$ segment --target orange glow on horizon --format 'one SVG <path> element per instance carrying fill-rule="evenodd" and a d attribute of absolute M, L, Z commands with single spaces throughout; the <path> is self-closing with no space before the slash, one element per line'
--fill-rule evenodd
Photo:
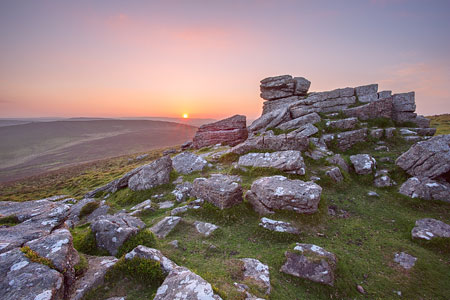
<path fill-rule="evenodd" d="M 186 113 L 184 113 L 182 117 L 185 119 L 189 118 L 189 115 Z"/>

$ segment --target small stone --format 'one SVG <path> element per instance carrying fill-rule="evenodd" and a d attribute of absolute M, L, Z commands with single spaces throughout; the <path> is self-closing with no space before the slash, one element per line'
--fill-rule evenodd
<path fill-rule="evenodd" d="M 159 238 L 165 238 L 175 227 L 181 220 L 181 217 L 173 216 L 169 216 L 171 217 L 166 217 L 149 229 Z"/>
<path fill-rule="evenodd" d="M 287 222 L 279 221 L 274 220 L 263 217 L 260 221 L 259 226 L 260 226 L 268 230 L 278 232 L 284 233 L 299 234 L 299 230 L 292 225 L 292 224 Z"/>
<path fill-rule="evenodd" d="M 378 193 L 377 193 L 373 191 L 369 191 L 367 194 L 368 196 L 373 197 L 379 197 Z"/>
<path fill-rule="evenodd" d="M 168 243 L 175 248 L 179 248 L 179 244 L 178 240 L 174 240 Z"/>
<path fill-rule="evenodd" d="M 357 289 L 359 293 L 364 294 L 366 293 L 364 289 L 361 285 L 357 285 Z"/>
<path fill-rule="evenodd" d="M 219 228 L 219 227 L 213 224 L 199 221 L 195 221 L 194 224 L 195 229 L 196 227 L 197 232 L 201 234 L 206 237 L 210 236 L 213 232 Z"/>
<path fill-rule="evenodd" d="M 404 252 L 400 252 L 395 254 L 394 261 L 399 264 L 400 264 L 401 267 L 408 270 L 412 268 L 417 260 L 417 258 Z"/>
<path fill-rule="evenodd" d="M 170 208 L 174 206 L 174 203 L 171 201 L 166 201 L 158 203 L 160 209 L 166 209 Z"/>

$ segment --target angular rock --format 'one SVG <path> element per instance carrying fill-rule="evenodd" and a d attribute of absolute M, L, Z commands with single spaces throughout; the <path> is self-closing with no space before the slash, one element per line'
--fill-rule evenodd
<path fill-rule="evenodd" d="M 354 118 L 349 118 L 337 120 L 331 120 L 326 122 L 326 126 L 333 128 L 336 128 L 345 130 L 349 130 L 354 128 L 358 122 L 358 119 L 353 117 Z"/>
<path fill-rule="evenodd" d="M 386 99 L 377 100 L 364 105 L 351 108 L 343 110 L 344 114 L 349 117 L 356 117 L 361 120 L 367 120 L 381 117 L 388 118 L 392 118 L 392 98 L 384 98 Z"/>
<path fill-rule="evenodd" d="M 170 183 L 170 174 L 172 170 L 172 161 L 169 156 L 165 156 L 153 162 L 142 167 L 137 173 L 130 177 L 128 182 L 128 186 L 131 190 L 135 191 L 146 190 L 160 185 Z"/>
<path fill-rule="evenodd" d="M 269 267 L 256 259 L 250 258 L 244 258 L 240 259 L 244 264 L 243 280 L 247 280 L 256 285 L 263 290 L 265 294 L 269 295 L 271 291 L 270 278 Z"/>
<path fill-rule="evenodd" d="M 45 265 L 30 261 L 18 247 L 0 255 L 0 295 L 2 299 L 15 300 L 63 299 L 64 293 L 63 275 Z"/>
<path fill-rule="evenodd" d="M 319 201 L 322 190 L 320 186 L 312 182 L 306 182 L 299 180 L 290 180 L 283 176 L 273 176 L 271 177 L 263 177 L 256 180 L 253 183 L 250 190 L 246 193 L 246 197 L 248 200 L 259 213 L 263 214 L 274 209 L 279 210 L 292 210 L 298 213 L 304 213 L 309 214 L 317 211 Z"/>
<path fill-rule="evenodd" d="M 388 98 L 392 96 L 392 91 L 388 91 L 390 90 L 386 91 L 382 91 L 378 92 L 378 99 L 383 99 Z"/>
<path fill-rule="evenodd" d="M 166 201 L 158 203 L 159 207 L 159 209 L 166 209 L 170 208 L 174 206 L 174 202 L 170 201 Z"/>
<path fill-rule="evenodd" d="M 174 194 L 177 202 L 182 202 L 187 200 L 190 196 L 193 185 L 191 182 L 185 182 L 178 184 L 172 192 L 173 196 Z"/>
<path fill-rule="evenodd" d="M 158 289 L 154 300 L 171 300 L 175 299 L 198 300 L 222 300 L 218 295 L 215 295 L 211 285 L 201 277 L 188 269 L 183 267 L 177 267 L 171 271 L 162 284 Z"/>
<path fill-rule="evenodd" d="M 193 145 L 192 141 L 188 141 L 184 143 L 181 146 L 181 150 L 184 151 L 189 149 L 192 148 L 192 143 Z"/>
<path fill-rule="evenodd" d="M 300 151 L 290 150 L 283 151 L 268 153 L 249 153 L 240 157 L 238 163 L 239 166 L 250 167 L 275 168 L 287 172 L 302 175 L 304 175 L 306 171 L 306 166 Z"/>
<path fill-rule="evenodd" d="M 428 140 L 419 142 L 411 147 L 411 148 L 400 156 L 396 161 L 396 165 L 404 170 L 412 176 L 428 177 L 429 178 L 434 179 L 440 176 L 446 176 L 450 171 L 450 135 L 439 135 Z"/>
<path fill-rule="evenodd" d="M 299 230 L 292 225 L 292 224 L 287 222 L 279 221 L 274 220 L 263 217 L 260 221 L 259 226 L 260 226 L 268 230 L 278 232 L 284 233 L 299 234 Z"/>
<path fill-rule="evenodd" d="M 290 130 L 295 128 L 296 129 L 307 124 L 314 124 L 321 121 L 321 120 L 320 116 L 316 113 L 311 113 L 286 122 L 279 125 L 276 127 L 282 130 Z"/>
<path fill-rule="evenodd" d="M 125 255 L 125 260 L 130 260 L 136 257 L 155 261 L 159 262 L 162 269 L 165 274 L 169 274 L 173 270 L 178 267 L 176 264 L 162 254 L 159 250 L 140 245 Z"/>
<path fill-rule="evenodd" d="M 293 96 L 296 88 L 296 81 L 289 75 L 281 75 L 283 76 L 269 77 L 261 80 L 260 88 L 261 92 L 260 97 L 266 100 L 273 100 L 286 97 Z"/>
<path fill-rule="evenodd" d="M 378 84 L 369 84 L 371 85 L 367 85 L 356 87 L 355 90 L 355 94 L 358 96 L 362 96 L 377 93 L 378 89 Z"/>
<path fill-rule="evenodd" d="M 282 123 L 290 121 L 292 119 L 290 113 L 289 106 L 283 106 L 278 109 L 274 110 L 262 115 L 261 117 L 252 122 L 252 124 L 247 128 L 251 132 L 261 132 L 265 130 L 270 127 L 275 127 Z"/>
<path fill-rule="evenodd" d="M 207 164 L 207 161 L 201 157 L 190 152 L 182 152 L 172 158 L 172 165 L 175 170 L 179 173 L 184 174 L 189 174 L 193 172 L 200 171 L 202 171 Z"/>
<path fill-rule="evenodd" d="M 209 202 L 219 208 L 223 209 L 231 207 L 242 202 L 242 195 L 243 191 L 240 183 L 240 178 L 237 176 L 231 176 L 220 174 L 211 174 L 209 178 L 196 178 L 193 183 L 193 187 L 191 194 L 196 197 Z"/>
<path fill-rule="evenodd" d="M 416 221 L 415 226 L 412 230 L 412 238 L 430 240 L 437 237 L 446 238 L 450 238 L 450 225 L 438 220 L 430 218 L 421 219 Z"/>
<path fill-rule="evenodd" d="M 146 200 L 136 205 L 129 209 L 132 211 L 141 210 L 150 210 L 152 207 L 152 201 L 149 199 Z"/>
<path fill-rule="evenodd" d="M 379 99 L 378 97 L 378 93 L 371 93 L 373 94 L 363 95 L 359 96 L 358 99 L 361 103 L 369 103 L 375 101 Z"/>
<path fill-rule="evenodd" d="M 423 136 L 431 136 L 435 135 L 436 131 L 437 131 L 436 128 L 415 128 L 414 130 L 416 131 L 418 135 Z"/>
<path fill-rule="evenodd" d="M 365 129 L 360 129 L 356 130 L 343 132 L 336 135 L 337 145 L 338 148 L 343 151 L 350 149 L 353 145 L 359 142 L 363 142 L 366 140 L 367 136 L 367 129 L 363 128 Z"/>
<path fill-rule="evenodd" d="M 310 87 L 311 83 L 310 81 L 302 77 L 294 77 L 295 85 L 294 95 L 306 95 Z"/>
<path fill-rule="evenodd" d="M 235 115 L 231 117 L 213 123 L 207 124 L 202 125 L 198 130 L 193 139 L 193 147 L 197 149 L 209 146 L 218 144 L 234 146 L 246 140 L 248 136 L 248 133 L 246 125 L 246 117 L 241 115 Z"/>
<path fill-rule="evenodd" d="M 393 107 L 396 112 L 413 112 L 416 110 L 415 99 L 415 93 L 413 92 L 407 92 L 409 93 L 405 93 L 395 94 L 393 96 Z"/>
<path fill-rule="evenodd" d="M 417 260 L 417 258 L 404 252 L 399 252 L 401 253 L 396 253 L 394 258 L 394 262 L 398 263 L 402 268 L 407 269 L 407 270 L 412 268 Z"/>
<path fill-rule="evenodd" d="M 335 277 L 334 273 L 336 266 L 337 260 L 335 255 L 318 246 L 310 244 L 303 244 L 297 243 L 293 251 L 286 251 L 285 255 L 287 259 L 286 263 L 282 266 L 280 271 L 294 276 L 307 279 L 316 282 L 333 286 Z"/>
<path fill-rule="evenodd" d="M 388 175 L 383 175 L 376 177 L 374 180 L 374 186 L 379 188 L 384 187 L 389 187 L 397 184 L 396 183 L 396 182 L 391 179 Z"/>
<path fill-rule="evenodd" d="M 206 237 L 210 236 L 215 230 L 219 228 L 219 226 L 209 223 L 199 221 L 195 221 L 194 224 L 195 229 L 196 227 L 197 232 L 201 234 Z"/>
<path fill-rule="evenodd" d="M 354 155 L 350 156 L 350 160 L 352 163 L 356 173 L 360 175 L 364 175 L 372 173 L 376 168 L 376 161 L 374 158 L 367 154 L 357 154 L 359 155 Z"/>
<path fill-rule="evenodd" d="M 181 220 L 183 218 L 175 216 L 169 216 L 171 217 L 166 217 L 156 224 L 149 229 L 151 231 L 159 238 L 165 238 L 176 226 Z"/>
<path fill-rule="evenodd" d="M 264 115 L 272 112 L 281 108 L 284 108 L 291 105 L 304 98 L 305 97 L 296 96 L 292 96 L 290 97 L 282 98 L 277 100 L 265 101 L 263 104 L 263 110 L 262 115 Z"/>
<path fill-rule="evenodd" d="M 349 171 L 349 167 L 343 158 L 340 154 L 335 154 L 335 155 L 326 159 L 326 161 L 330 163 L 331 164 L 339 166 L 341 169 L 348 173 Z"/>
<path fill-rule="evenodd" d="M 448 202 L 450 202 L 450 184 L 443 180 L 439 181 L 433 180 L 428 178 L 418 177 L 410 177 L 400 188 L 398 192 L 409 197 L 414 198 L 420 198 L 426 200 L 438 200 Z"/>
<path fill-rule="evenodd" d="M 384 129 L 371 129 L 369 135 L 374 138 L 379 139 L 381 139 L 382 138 L 384 133 Z"/>
<path fill-rule="evenodd" d="M 98 217 L 91 225 L 90 228 L 95 235 L 96 241 L 98 247 L 108 251 L 112 255 L 116 255 L 119 249 L 126 240 L 133 235 L 137 234 L 141 229 L 145 227 L 145 223 L 139 219 L 123 213 L 121 213 L 114 215 L 107 215 Z"/>
<path fill-rule="evenodd" d="M 423 116 L 419 115 L 420 116 L 416 116 L 416 118 L 412 120 L 411 121 L 415 123 L 418 126 L 422 128 L 426 128 L 430 127 L 430 119 L 427 118 Z"/>
<path fill-rule="evenodd" d="M 72 300 L 80 300 L 91 290 L 103 284 L 105 276 L 108 270 L 114 266 L 118 260 L 117 258 L 109 256 L 104 257 L 90 256 L 86 255 L 88 262 L 89 267 L 82 277 L 77 280 L 74 287 L 74 291 L 70 298 Z"/>
<path fill-rule="evenodd" d="M 326 171 L 326 175 L 330 177 L 334 182 L 341 182 L 345 179 L 344 178 L 339 168 L 337 167 L 333 167 Z"/>

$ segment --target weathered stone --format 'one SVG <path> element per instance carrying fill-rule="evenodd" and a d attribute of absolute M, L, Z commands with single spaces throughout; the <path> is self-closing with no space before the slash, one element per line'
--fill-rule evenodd
<path fill-rule="evenodd" d="M 375 101 L 374 101 L 364 105 L 351 108 L 343 110 L 344 114 L 349 117 L 356 117 L 361 120 L 367 120 L 381 117 L 388 118 L 392 118 L 392 98 L 387 98 Z"/>
<path fill-rule="evenodd" d="M 349 167 L 343 158 L 340 154 L 335 154 L 335 155 L 326 159 L 326 161 L 330 163 L 338 166 L 343 170 L 347 172 L 349 172 Z"/>
<path fill-rule="evenodd" d="M 262 211 L 257 207 L 261 205 L 269 211 L 276 209 L 277 210 L 292 210 L 298 213 L 313 213 L 317 211 L 319 201 L 322 190 L 320 186 L 312 182 L 306 182 L 299 180 L 290 180 L 283 176 L 273 176 L 260 178 L 254 181 L 250 190 L 246 193 L 246 197 L 249 201 L 257 210 Z"/>
<path fill-rule="evenodd" d="M 269 77 L 261 80 L 260 88 L 261 92 L 260 97 L 266 100 L 273 100 L 281 98 L 288 97 L 294 95 L 296 82 L 290 75 L 281 75 L 283 76 Z"/>
<path fill-rule="evenodd" d="M 354 118 L 349 118 L 337 120 L 331 120 L 326 122 L 326 126 L 333 128 L 336 128 L 344 130 L 349 130 L 354 128 L 358 122 L 358 119 L 353 117 Z"/>
<path fill-rule="evenodd" d="M 390 90 L 386 91 L 382 91 L 378 92 L 378 99 L 383 99 L 388 98 L 392 96 L 392 91 L 388 91 Z"/>
<path fill-rule="evenodd" d="M 244 263 L 243 270 L 243 281 L 249 281 L 256 285 L 268 295 L 271 291 L 270 278 L 269 267 L 256 259 L 250 258 L 244 258 L 239 260 Z"/>
<path fill-rule="evenodd" d="M 154 300 L 171 300 L 175 299 L 198 300 L 222 300 L 219 296 L 215 295 L 211 286 L 209 283 L 199 276 L 186 268 L 182 267 L 177 267 L 172 270 L 158 289 Z"/>
<path fill-rule="evenodd" d="M 200 171 L 202 171 L 207 164 L 207 161 L 201 157 L 190 152 L 182 152 L 172 158 L 172 165 L 175 170 L 179 173 L 184 174 L 189 174 L 193 172 Z"/>
<path fill-rule="evenodd" d="M 373 94 L 362 95 L 358 97 L 358 100 L 362 103 L 369 103 L 375 101 L 379 99 L 378 97 L 378 93 L 371 93 Z"/>
<path fill-rule="evenodd" d="M 415 93 L 413 92 L 407 92 L 409 93 L 405 93 L 395 94 L 393 96 L 393 108 L 395 112 L 413 112 L 416 110 L 415 99 Z"/>
<path fill-rule="evenodd" d="M 194 224 L 193 224 L 197 231 L 199 233 L 206 237 L 210 236 L 215 230 L 219 228 L 219 227 L 213 224 L 199 221 L 195 221 Z"/>
<path fill-rule="evenodd" d="M 407 136 L 403 136 L 403 139 L 408 142 L 413 143 L 415 143 L 422 140 L 423 139 L 419 136 L 415 135 L 411 135 Z"/>
<path fill-rule="evenodd" d="M 369 84 L 371 85 L 367 85 L 356 87 L 355 90 L 355 94 L 358 96 L 362 96 L 377 93 L 378 89 L 378 84 Z"/>
<path fill-rule="evenodd" d="M 232 148 L 230 152 L 241 155 L 249 152 L 253 150 L 272 150 L 276 151 L 289 150 L 304 150 L 308 149 L 309 143 L 309 137 L 318 132 L 318 129 L 314 126 L 310 124 L 306 124 L 300 128 L 286 134 L 275 135 L 271 130 L 262 134 L 253 136 L 243 143 Z"/>
<path fill-rule="evenodd" d="M 293 251 L 286 251 L 285 255 L 287 259 L 286 263 L 282 266 L 280 271 L 294 276 L 307 279 L 316 282 L 333 286 L 335 277 L 334 272 L 337 262 L 336 256 L 332 253 L 329 252 L 318 246 L 310 244 L 303 244 L 297 243 Z"/>
<path fill-rule="evenodd" d="M 102 216 L 98 217 L 90 226 L 92 231 L 95 235 L 96 241 L 98 247 L 108 251 L 112 255 L 116 255 L 120 247 L 129 237 L 138 233 L 146 225 L 139 219 L 126 214 L 120 213 L 119 214 Z"/>
<path fill-rule="evenodd" d="M 394 121 L 395 121 L 398 123 L 408 122 L 412 122 L 416 119 L 417 115 L 416 113 L 412 112 L 399 112 L 393 111 L 392 117 Z"/>
<path fill-rule="evenodd" d="M 413 176 L 427 177 L 433 179 L 434 179 L 440 176 L 444 176 L 450 172 L 450 135 L 441 135 L 439 136 L 435 136 L 428 140 L 419 142 L 411 147 L 411 148 L 400 156 L 396 161 L 396 165 L 403 169 L 409 174 Z"/>
<path fill-rule="evenodd" d="M 306 170 L 306 166 L 300 151 L 290 150 L 283 151 L 268 153 L 251 153 L 244 155 L 239 158 L 238 164 L 239 166 L 250 167 L 275 168 L 287 172 L 302 175 L 304 175 Z"/>
<path fill-rule="evenodd" d="M 397 184 L 396 183 L 396 182 L 391 179 L 388 175 L 380 175 L 382 176 L 377 176 L 374 180 L 374 186 L 379 188 L 384 187 L 389 187 Z"/>
<path fill-rule="evenodd" d="M 172 201 L 166 201 L 158 203 L 159 209 L 166 209 L 170 208 L 174 206 L 174 202 Z"/>
<path fill-rule="evenodd" d="M 150 210 L 152 207 L 152 201 L 149 199 L 146 200 L 136 205 L 129 209 L 132 211 L 141 210 L 143 209 L 146 210 Z"/>
<path fill-rule="evenodd" d="M 396 253 L 394 258 L 394 262 L 398 263 L 401 267 L 408 270 L 412 268 L 417 260 L 417 258 L 404 252 L 399 252 L 401 253 Z"/>
<path fill-rule="evenodd" d="M 415 135 L 418 133 L 410 129 L 406 128 L 401 128 L 399 132 L 400 132 L 401 135 Z"/>
<path fill-rule="evenodd" d="M 402 194 L 412 198 L 420 198 L 426 200 L 439 200 L 447 202 L 450 202 L 450 183 L 443 180 L 438 181 L 427 178 L 419 177 L 411 177 L 400 187 L 399 192 Z"/>
<path fill-rule="evenodd" d="M 278 109 L 264 114 L 259 118 L 252 122 L 252 124 L 247 128 L 251 132 L 261 132 L 265 130 L 270 127 L 275 127 L 284 122 L 288 122 L 292 119 L 290 113 L 289 106 L 285 106 Z"/>
<path fill-rule="evenodd" d="M 332 151 L 328 150 L 327 146 L 323 138 L 317 138 L 311 137 L 309 140 L 310 144 L 311 144 L 315 147 L 309 147 L 308 151 L 305 152 L 305 155 L 313 159 L 314 160 L 318 160 L 325 157 L 332 155 L 334 155 Z"/>
<path fill-rule="evenodd" d="M 260 221 L 259 226 L 260 226 L 268 230 L 278 232 L 284 233 L 299 234 L 299 230 L 292 225 L 292 224 L 287 222 L 279 221 L 274 220 L 263 217 Z"/>
<path fill-rule="evenodd" d="M 188 211 L 189 207 L 190 206 L 185 205 L 184 206 L 180 206 L 173 209 L 172 208 L 171 215 L 171 216 L 175 216 L 177 215 L 185 212 Z"/>
<path fill-rule="evenodd" d="M 108 270 L 113 267 L 116 263 L 118 259 L 114 257 L 106 257 L 88 256 L 86 255 L 88 262 L 89 267 L 82 277 L 77 280 L 74 287 L 74 291 L 70 298 L 72 300 L 81 300 L 87 293 L 89 291 L 103 284 L 105 276 Z"/>
<path fill-rule="evenodd" d="M 175 216 L 169 216 L 171 217 L 166 217 L 153 226 L 148 230 L 152 231 L 158 238 L 165 238 L 176 226 L 181 220 L 183 218 Z"/>
<path fill-rule="evenodd" d="M 0 254 L 0 295 L 2 299 L 15 300 L 63 299 L 64 291 L 63 276 L 58 272 L 44 265 L 30 261 L 19 248 Z"/>
<path fill-rule="evenodd" d="M 301 127 L 309 123 L 310 124 L 314 124 L 318 122 L 320 122 L 321 118 L 320 117 L 317 113 L 312 113 L 289 121 L 281 124 L 276 127 L 282 130 L 288 130 Z"/>
<path fill-rule="evenodd" d="M 385 128 L 384 132 L 385 130 L 385 133 L 384 134 L 386 138 L 392 138 L 394 135 L 396 131 L 396 128 Z"/>
<path fill-rule="evenodd" d="M 318 107 L 314 107 L 307 105 L 298 105 L 300 106 L 293 105 L 289 110 L 291 118 L 293 119 L 298 118 L 302 116 L 316 112 L 316 113 L 321 112 L 321 109 Z"/>
<path fill-rule="evenodd" d="M 181 145 L 181 150 L 184 151 L 189 149 L 192 148 L 193 142 L 191 141 L 187 141 Z"/>
<path fill-rule="evenodd" d="M 268 114 L 281 108 L 284 108 L 291 105 L 294 103 L 305 97 L 294 96 L 290 96 L 292 97 L 283 98 L 275 100 L 269 101 L 265 101 L 263 104 L 263 110 L 262 115 Z"/>
<path fill-rule="evenodd" d="M 378 193 L 377 193 L 373 191 L 369 191 L 367 194 L 368 196 L 373 197 L 379 197 Z"/>
<path fill-rule="evenodd" d="M 436 133 L 437 129 L 435 128 L 415 128 L 414 131 L 416 131 L 418 135 L 423 136 L 432 136 Z"/>
<path fill-rule="evenodd" d="M 414 122 L 418 126 L 422 128 L 426 128 L 430 127 L 430 119 L 427 118 L 423 116 L 419 115 L 414 119 L 410 121 Z"/>
<path fill-rule="evenodd" d="M 294 77 L 295 85 L 294 95 L 306 95 L 310 87 L 311 83 L 310 81 L 302 77 Z"/>
<path fill-rule="evenodd" d="M 365 129 L 360 129 L 356 130 L 343 132 L 336 135 L 337 145 L 338 148 L 343 151 L 350 149 L 356 143 L 365 141 L 367 137 L 367 129 L 363 128 Z"/>
<path fill-rule="evenodd" d="M 172 192 L 172 193 L 175 197 L 177 202 L 182 202 L 187 200 L 190 196 L 193 185 L 191 182 L 184 182 L 179 184 L 178 184 Z"/>
<path fill-rule="evenodd" d="M 412 238 L 430 240 L 437 237 L 446 238 L 450 238 L 450 225 L 438 220 L 429 218 L 424 218 L 426 219 L 421 219 L 416 221 L 415 226 L 412 230 Z"/>
<path fill-rule="evenodd" d="M 130 260 L 136 257 L 155 261 L 159 262 L 163 272 L 166 274 L 168 274 L 176 268 L 179 267 L 175 263 L 163 255 L 159 250 L 151 248 L 141 245 L 139 245 L 131 251 L 125 255 L 125 260 Z"/>
<path fill-rule="evenodd" d="M 172 170 L 172 161 L 169 156 L 165 156 L 153 162 L 142 167 L 137 173 L 130 177 L 128 184 L 129 188 L 134 191 L 145 190 L 164 184 L 170 183 L 170 174 Z"/>
<path fill-rule="evenodd" d="M 384 133 L 384 129 L 371 129 L 369 133 L 370 136 L 377 139 L 381 139 L 383 137 Z"/>
<path fill-rule="evenodd" d="M 231 176 L 220 174 L 211 174 L 209 178 L 196 178 L 193 183 L 193 187 L 191 194 L 196 197 L 209 202 L 221 209 L 228 208 L 242 202 L 242 187 L 240 184 L 240 178 L 237 176 Z"/>
<path fill-rule="evenodd" d="M 389 152 L 389 148 L 387 146 L 383 145 L 379 146 L 378 146 L 374 148 L 375 151 L 384 152 Z M 380 161 L 385 162 L 386 162 L 384 158 L 383 161 L 381 158 Z"/>
<path fill-rule="evenodd" d="M 218 144 L 234 146 L 246 140 L 248 136 L 248 133 L 246 125 L 246 117 L 241 115 L 235 115 L 231 117 L 213 123 L 207 124 L 202 125 L 198 130 L 193 139 L 193 147 L 197 149 L 209 146 Z"/>
<path fill-rule="evenodd" d="M 339 97 L 351 97 L 355 95 L 355 89 L 350 87 L 345 88 L 338 89 L 339 91 Z"/>
<path fill-rule="evenodd" d="M 360 175 L 364 175 L 372 173 L 376 168 L 376 161 L 374 158 L 367 154 L 357 154 L 359 155 L 354 155 L 350 156 L 350 160 L 352 163 L 356 173 Z"/>
<path fill-rule="evenodd" d="M 344 178 L 339 168 L 337 167 L 333 167 L 326 171 L 326 175 L 330 177 L 334 182 L 340 182 L 344 180 Z"/>
<path fill-rule="evenodd" d="M 24 245 L 27 246 L 34 251 L 40 256 L 49 259 L 57 270 L 64 275 L 64 282 L 65 286 L 69 287 L 73 285 L 75 280 L 75 272 L 74 267 L 79 261 L 79 257 L 77 251 L 74 249 L 72 236 L 69 230 L 65 229 L 56 229 L 51 234 L 29 242 Z"/>

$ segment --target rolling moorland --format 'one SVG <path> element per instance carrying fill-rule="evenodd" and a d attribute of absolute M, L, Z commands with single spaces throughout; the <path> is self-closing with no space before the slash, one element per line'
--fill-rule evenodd
<path fill-rule="evenodd" d="M 36 122 L 11 126 L 0 127 L 0 182 L 10 181 L 71 165 L 75 165 L 85 162 L 139 152 L 159 148 L 181 144 L 192 137 L 197 127 L 183 124 L 161 121 L 139 120 L 106 120 L 82 120 L 43 122 Z"/>
<path fill-rule="evenodd" d="M 313 113 L 256 132 L 249 138 L 235 134 L 247 130 L 244 117 L 236 116 L 223 123 L 205 128 L 212 132 L 197 130 L 191 149 L 170 148 L 171 168 L 157 169 L 156 174 L 165 173 L 167 182 L 155 186 L 140 188 L 151 176 L 138 168 L 153 161 L 151 169 L 168 160 L 167 156 L 160 158 L 168 148 L 138 153 L 149 155 L 136 161 L 137 153 L 68 167 L 0 185 L 0 200 L 21 202 L 58 195 L 72 197 L 80 209 L 67 225 L 81 259 L 73 268 L 78 281 L 91 274 L 91 262 L 98 256 L 114 255 L 118 260 L 106 273 L 104 281 L 83 290 L 82 299 L 108 299 L 112 297 L 124 297 L 128 300 L 141 299 L 174 299 L 160 296 L 184 284 L 176 279 L 168 289 L 166 280 L 178 272 L 164 273 L 161 268 L 167 262 L 125 255 L 139 245 L 157 249 L 175 264 L 187 268 L 211 284 L 207 299 L 212 299 L 212 293 L 224 299 L 380 299 L 446 299 L 450 292 L 450 246 L 448 238 L 419 239 L 412 237 L 411 232 L 417 220 L 428 217 L 450 223 L 449 202 L 437 200 L 427 200 L 399 193 L 399 187 L 411 177 L 395 160 L 421 140 L 435 140 L 428 135 L 435 130 L 428 128 L 417 128 L 415 123 L 394 121 L 380 115 L 365 121 L 339 113 Z M 321 191 L 314 213 L 302 213 L 274 208 L 268 218 L 289 223 L 297 229 L 296 234 L 261 228 L 262 217 L 256 212 L 258 208 L 248 191 L 255 193 L 254 183 L 263 177 L 271 177 L 282 175 L 285 180 L 302 180 L 312 187 L 320 185 Z M 286 263 L 286 252 L 295 248 L 297 243 L 318 245 L 336 256 L 331 284 L 320 283 L 290 275 L 280 271 Z M 242 200 L 225 209 L 220 209 L 212 198 L 202 203 L 194 193 L 179 194 L 180 185 L 193 184 L 192 191 L 200 178 L 210 178 L 213 173 L 239 177 L 242 189 L 239 193 Z M 97 223 L 113 215 L 125 217 L 137 216 L 147 228 L 133 235 L 113 252 L 101 243 Z M 280 149 L 267 150 L 264 141 L 273 141 L 272 148 L 285 147 L 292 140 L 300 143 L 303 166 L 294 173 L 282 168 L 240 164 L 244 155 L 275 155 Z M 267 265 L 270 272 L 270 296 L 261 281 L 246 277 L 243 258 L 254 258 Z M 241 139 L 234 147 L 215 145 L 201 146 L 218 127 L 235 128 L 238 119 L 241 127 L 228 138 Z M 392 96 L 364 104 L 351 97 L 355 103 L 345 111 L 350 114 L 355 111 L 370 115 L 374 112 L 365 108 L 390 103 Z M 376 160 L 376 166 L 369 158 L 370 173 L 359 173 L 353 156 L 364 153 Z M 30 261 L 56 269 L 52 262 L 25 246 L 22 251 Z M 179 216 L 178 224 L 161 237 L 156 227 L 170 217 Z M 405 252 L 417 259 L 408 270 L 394 260 L 398 252 Z M 437 127 L 436 135 L 447 133 L 448 117 L 434 116 L 431 124 Z M 5 233 L 25 224 L 10 215 L 1 219 Z M 198 221 L 214 224 L 219 227 L 206 237 L 198 228 Z M 314 252 L 307 260 L 313 264 L 324 261 Z M 342 156 L 343 164 L 328 160 L 334 154 Z M 182 171 L 182 164 L 189 164 L 198 170 Z M 133 207 L 149 200 L 148 206 L 137 210 Z M 335 137 L 325 147 L 320 142 L 331 136 Z M 255 129 L 266 116 L 253 123 L 249 130 Z M 351 147 L 342 137 L 351 133 Z M 183 158 L 174 163 L 180 155 L 194 157 L 193 161 Z M 342 175 L 339 179 L 330 175 L 332 169 Z M 361 132 L 366 133 L 356 142 L 353 137 Z M 244 290 L 237 288 L 235 283 L 246 284 Z M 336 104 L 337 100 L 332 98 L 323 102 Z M 296 122 L 293 129 L 285 126 L 292 121 Z M 274 118 L 284 110 L 274 110 Z M 124 228 L 113 230 L 118 235 Z M 65 299 L 81 299 L 68 295 Z M 275 195 L 284 195 L 277 188 Z M 192 280 L 195 288 L 200 283 Z M 212 194 L 221 195 L 216 189 Z M 299 119 L 307 123 L 299 125 Z"/>

